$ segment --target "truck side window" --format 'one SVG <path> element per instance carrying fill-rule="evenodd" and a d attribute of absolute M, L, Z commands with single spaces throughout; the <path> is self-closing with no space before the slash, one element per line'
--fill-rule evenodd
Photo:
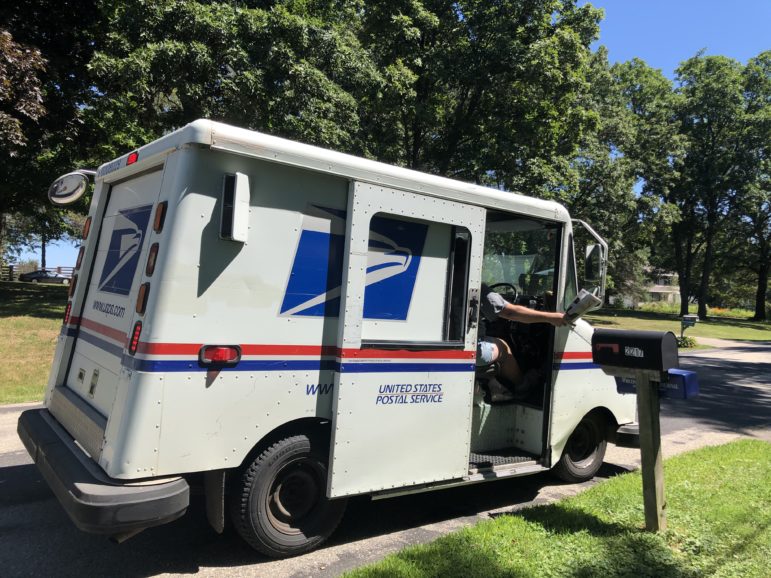
<path fill-rule="evenodd" d="M 446 304 L 446 320 L 445 341 L 463 341 L 466 330 L 466 304 L 468 293 L 468 277 L 471 239 L 469 231 L 465 228 L 453 227 L 451 246 L 451 252 L 449 262 L 450 268 L 448 276 L 448 290 Z"/>
<path fill-rule="evenodd" d="M 362 323 L 362 338 L 363 342 L 380 343 L 397 342 L 403 344 L 463 342 L 465 336 L 466 304 L 468 289 L 470 234 L 467 229 L 445 224 L 380 213 L 371 218 Z"/>

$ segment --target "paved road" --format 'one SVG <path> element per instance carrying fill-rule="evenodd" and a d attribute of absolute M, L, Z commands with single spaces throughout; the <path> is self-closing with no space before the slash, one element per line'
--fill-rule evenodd
<path fill-rule="evenodd" d="M 203 576 L 332 576 L 380 558 L 407 545 L 429 541 L 441 535 L 500 513 L 569 496 L 592 484 L 637 466 L 640 452 L 610 447 L 598 480 L 582 485 L 556 484 L 548 474 L 376 502 L 360 499 L 353 500 L 343 522 L 327 547 L 304 556 L 284 561 L 268 561 L 244 546 L 232 531 L 218 537 L 206 524 L 200 497 L 195 497 L 190 513 L 172 524 L 148 530 L 122 545 L 76 531 L 38 474 L 15 436 L 15 423 L 22 406 L 0 407 L 0 575 L 5 577 L 39 575 L 76 576 L 153 576 L 197 573 Z M 720 342 L 721 350 L 697 351 L 682 358 L 683 367 L 699 371 L 703 396 L 689 403 L 665 401 L 662 406 L 663 447 L 666 456 L 702 446 L 726 442 L 741 436 L 752 436 L 771 441 L 771 342 L 760 344 Z"/>

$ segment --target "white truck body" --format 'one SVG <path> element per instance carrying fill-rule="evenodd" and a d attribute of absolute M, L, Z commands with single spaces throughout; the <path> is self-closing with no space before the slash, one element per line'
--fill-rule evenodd
<path fill-rule="evenodd" d="M 46 419 L 77 442 L 111 484 L 151 484 L 196 473 L 237 471 L 276 432 L 301 432 L 308 427 L 327 427 L 330 439 L 326 497 L 331 500 L 359 493 L 383 496 L 538 472 L 557 464 L 572 433 L 587 414 L 600 412 L 610 430 L 635 421 L 635 396 L 617 392 L 616 382 L 591 363 L 591 327 L 584 321 L 543 332 L 540 356 L 543 381 L 529 399 L 497 404 L 490 401 L 475 377 L 479 288 L 500 260 L 486 258 L 486 231 L 548 230 L 554 244 L 552 268 L 527 275 L 533 283 L 548 278 L 547 306 L 561 310 L 576 286 L 570 216 L 559 204 L 428 175 L 201 119 L 98 169 L 90 213 L 91 225 L 71 296 L 69 318 L 60 335 L 46 395 Z M 233 346 L 241 356 L 234 365 L 204 366 L 199 358 L 205 345 Z M 511 459 L 498 466 L 488 458 L 503 448 Z M 534 261 L 527 253 L 511 261 L 523 267 Z M 159 229 L 156 214 L 165 202 L 165 215 Z M 146 262 L 153 251 L 154 271 Z M 136 304 L 142 286 L 143 305 Z"/>

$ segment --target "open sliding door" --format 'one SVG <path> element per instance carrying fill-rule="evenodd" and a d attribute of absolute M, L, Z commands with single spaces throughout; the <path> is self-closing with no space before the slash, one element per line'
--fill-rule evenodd
<path fill-rule="evenodd" d="M 485 209 L 365 183 L 353 183 L 349 196 L 341 317 L 338 337 L 339 369 L 336 373 L 328 496 L 337 497 L 459 478 L 467 474 L 471 424 L 479 292 L 485 221 Z"/>

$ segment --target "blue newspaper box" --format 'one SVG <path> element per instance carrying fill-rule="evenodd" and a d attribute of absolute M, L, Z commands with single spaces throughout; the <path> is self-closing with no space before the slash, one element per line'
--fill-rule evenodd
<path fill-rule="evenodd" d="M 660 398 L 679 399 L 688 399 L 698 396 L 699 392 L 699 386 L 696 372 L 678 369 L 670 369 L 668 372 L 668 381 L 660 384 L 659 389 Z"/>
<path fill-rule="evenodd" d="M 687 399 L 696 397 L 699 393 L 699 388 L 697 375 L 695 372 L 678 369 L 671 369 L 667 371 L 668 381 L 657 384 L 660 398 L 677 399 Z M 617 391 L 620 393 L 629 394 L 636 393 L 636 383 L 633 378 L 623 377 L 616 377 Z"/>

